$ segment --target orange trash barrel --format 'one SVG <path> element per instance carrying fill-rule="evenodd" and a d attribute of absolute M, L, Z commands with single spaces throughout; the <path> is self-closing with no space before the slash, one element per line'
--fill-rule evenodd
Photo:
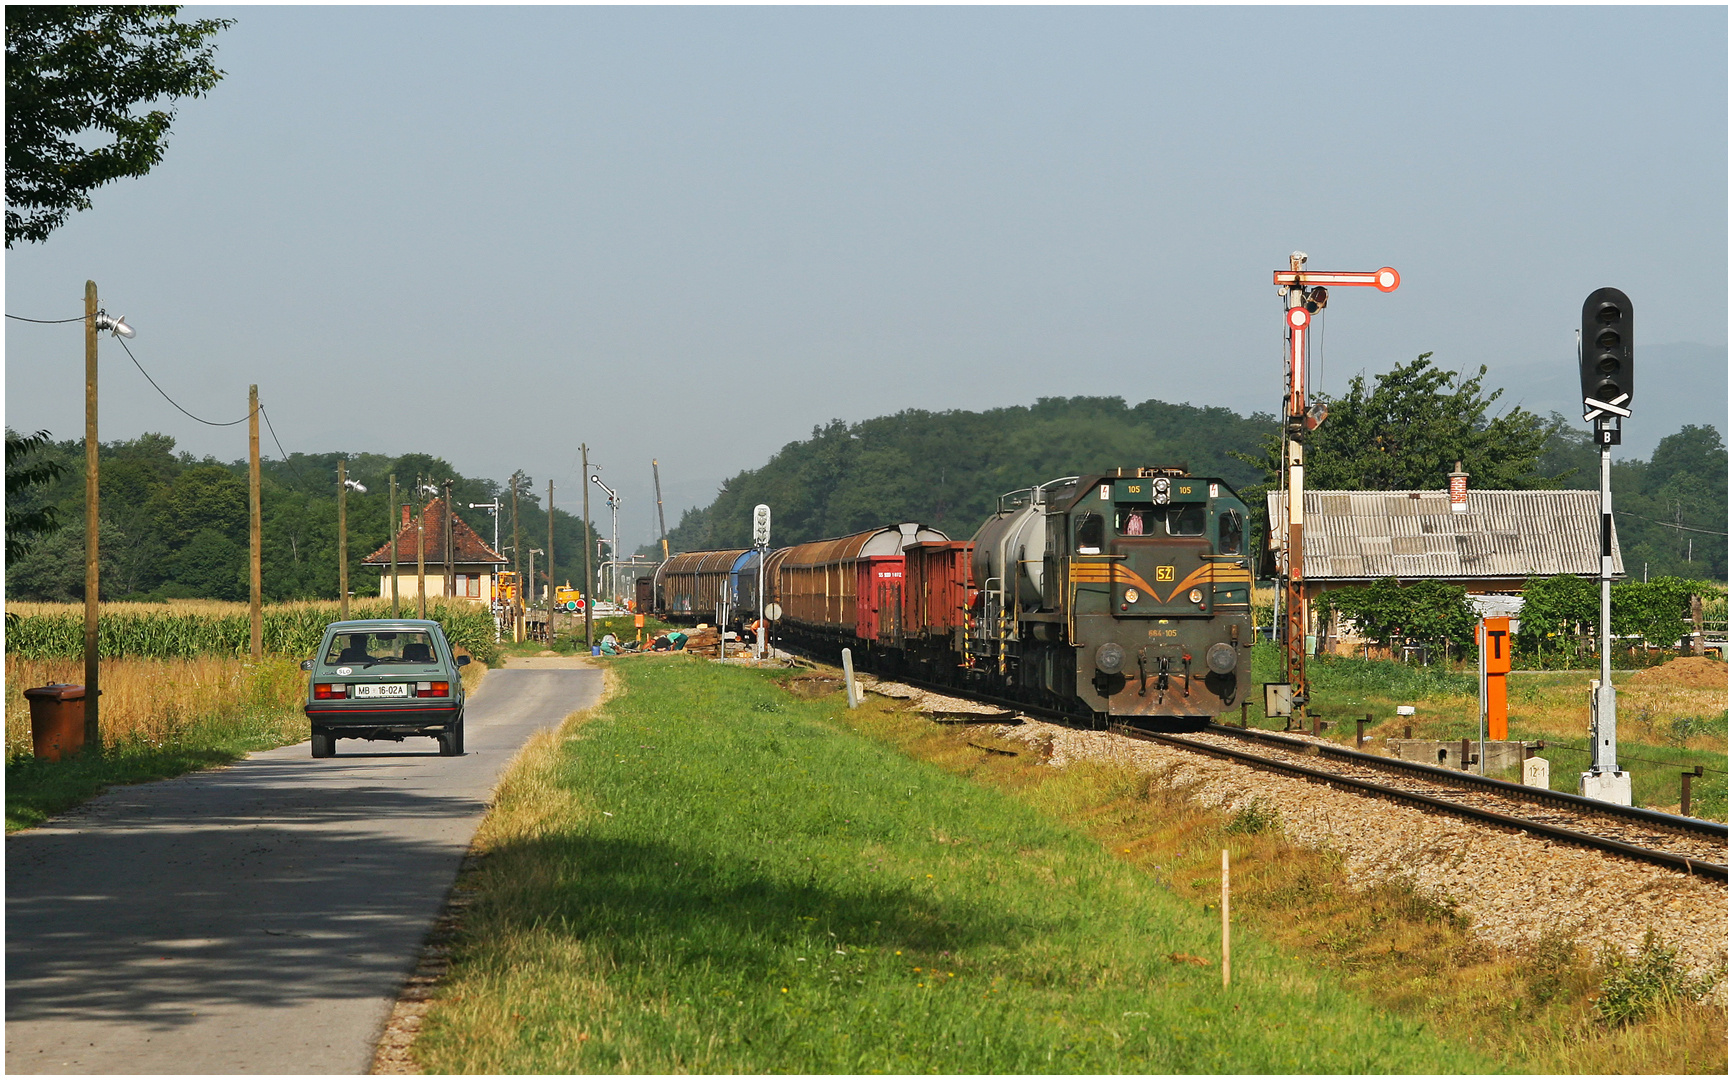
<path fill-rule="evenodd" d="M 43 687 L 29 688 L 23 691 L 31 710 L 33 749 L 35 758 L 56 761 L 79 752 L 84 746 L 84 710 L 85 688 L 81 685 L 52 684 Z"/>

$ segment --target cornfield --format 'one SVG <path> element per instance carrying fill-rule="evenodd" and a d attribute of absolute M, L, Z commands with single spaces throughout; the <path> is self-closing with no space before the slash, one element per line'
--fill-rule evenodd
<path fill-rule="evenodd" d="M 100 608 L 98 646 L 101 658 L 186 659 L 215 656 L 241 657 L 249 653 L 251 631 L 248 605 L 210 601 L 102 604 Z M 9 659 L 64 660 L 83 656 L 83 605 L 72 604 L 17 603 L 7 605 L 6 652 Z M 339 609 L 336 603 L 301 602 L 269 605 L 263 609 L 263 647 L 267 654 L 301 659 L 313 654 L 327 624 L 338 619 Z M 490 611 L 474 604 L 432 602 L 428 616 L 439 622 L 450 640 L 485 662 L 496 660 L 495 625 Z M 388 601 L 351 603 L 351 619 L 386 618 L 391 615 Z"/>
<path fill-rule="evenodd" d="M 102 674 L 101 723 L 104 743 L 110 746 L 131 744 L 160 747 L 184 740 L 199 723 L 247 724 L 268 727 L 284 741 L 299 738 L 306 722 L 299 709 L 305 693 L 306 677 L 289 658 L 272 658 L 257 666 L 239 657 L 206 657 L 154 660 L 128 659 L 105 662 Z M 81 659 L 30 660 L 8 655 L 5 662 L 6 694 L 6 756 L 9 760 L 31 754 L 31 726 L 24 688 L 55 683 L 83 683 Z"/>

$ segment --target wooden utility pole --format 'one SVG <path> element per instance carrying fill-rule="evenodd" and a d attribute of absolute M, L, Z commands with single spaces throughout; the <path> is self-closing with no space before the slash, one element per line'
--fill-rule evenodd
<path fill-rule="evenodd" d="M 443 595 L 449 598 L 455 596 L 455 567 L 453 562 L 454 530 L 453 518 L 455 513 L 451 499 L 452 480 L 448 479 L 443 482 L 444 514 L 442 534 L 445 564 L 442 589 Z"/>
<path fill-rule="evenodd" d="M 400 515 L 395 474 L 389 475 L 390 502 L 388 517 L 388 535 L 390 546 L 390 558 L 392 615 L 393 619 L 400 618 L 399 601 L 398 540 L 402 527 L 399 523 Z"/>
<path fill-rule="evenodd" d="M 554 624 L 553 617 L 555 590 L 554 503 L 554 485 L 550 478 L 548 486 L 547 517 L 548 531 L 548 540 L 545 555 L 548 584 L 547 603 L 548 614 L 547 641 L 552 644 Z"/>
<path fill-rule="evenodd" d="M 426 619 L 426 593 L 424 515 L 424 510 L 417 512 L 415 521 L 416 527 L 418 591 L 417 598 L 417 619 Z M 419 498 L 421 484 L 418 476 L 415 492 Z"/>
<path fill-rule="evenodd" d="M 523 574 L 524 564 L 518 514 L 518 496 L 523 474 L 518 470 L 511 478 L 513 559 L 518 582 L 517 595 L 513 602 L 513 615 L 514 641 L 521 641 L 522 615 L 525 608 L 526 590 L 529 586 Z"/>
<path fill-rule="evenodd" d="M 582 507 L 583 518 L 582 523 L 584 553 L 584 591 L 586 598 L 584 613 L 585 619 L 586 648 L 594 648 L 593 621 L 593 606 L 591 594 L 592 573 L 589 498 L 590 485 L 588 479 L 590 472 L 587 459 L 587 444 L 581 444 L 582 459 L 583 494 Z"/>
<path fill-rule="evenodd" d="M 262 522 L 259 412 L 257 385 L 252 384 L 249 393 L 249 429 L 250 583 L 251 657 L 256 662 L 262 659 Z"/>
<path fill-rule="evenodd" d="M 346 509 L 347 480 L 346 475 L 346 462 L 340 458 L 337 469 L 338 483 L 338 501 L 337 506 L 338 528 L 338 546 L 340 609 L 340 619 L 345 620 L 349 619 L 349 600 L 347 554 Z"/>
<path fill-rule="evenodd" d="M 96 324 L 98 305 L 97 287 L 93 281 L 87 281 L 85 297 L 86 389 L 86 507 L 84 656 L 85 664 L 84 731 L 86 751 L 98 755 L 101 751 L 99 716 L 99 475 L 98 438 L 98 332 Z"/>

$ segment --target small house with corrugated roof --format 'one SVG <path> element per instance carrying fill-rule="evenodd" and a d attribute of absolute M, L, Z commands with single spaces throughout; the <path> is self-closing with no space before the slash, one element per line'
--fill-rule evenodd
<path fill-rule="evenodd" d="M 1308 491 L 1304 493 L 1302 589 L 1309 602 L 1330 590 L 1394 578 L 1398 581 L 1441 580 L 1462 585 L 1473 599 L 1494 594 L 1520 595 L 1528 578 L 1567 575 L 1599 579 L 1602 518 L 1597 490 L 1468 491 L 1465 473 L 1452 474 L 1452 490 Z M 1276 573 L 1286 556 L 1281 543 L 1284 530 L 1274 529 L 1265 569 Z M 1288 521 L 1286 492 L 1266 494 L 1270 522 Z M 1612 539 L 1614 577 L 1625 576 L 1615 528 Z"/>
<path fill-rule="evenodd" d="M 422 553 L 428 597 L 447 596 L 447 567 L 451 569 L 449 596 L 485 605 L 492 601 L 495 575 L 509 561 L 495 551 L 459 516 L 450 514 L 451 548 L 449 558 L 446 549 L 447 506 L 442 498 L 435 498 L 423 508 L 419 531 L 407 505 L 402 508 L 402 525 L 394 538 L 363 560 L 363 564 L 381 570 L 381 596 L 391 597 L 391 561 L 393 544 L 396 548 L 399 598 L 414 599 L 418 594 L 418 550 Z"/>

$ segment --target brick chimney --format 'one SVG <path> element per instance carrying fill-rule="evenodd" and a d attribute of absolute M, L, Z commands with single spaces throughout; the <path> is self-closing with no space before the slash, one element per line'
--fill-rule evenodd
<path fill-rule="evenodd" d="M 409 504 L 402 505 L 402 527 L 406 529 L 412 524 L 411 511 Z"/>
<path fill-rule="evenodd" d="M 1453 513 L 1465 513 L 1468 508 L 1468 474 L 1462 470 L 1462 464 L 1460 460 L 1456 462 L 1456 469 L 1449 474 L 1449 488 L 1450 508 Z"/>

